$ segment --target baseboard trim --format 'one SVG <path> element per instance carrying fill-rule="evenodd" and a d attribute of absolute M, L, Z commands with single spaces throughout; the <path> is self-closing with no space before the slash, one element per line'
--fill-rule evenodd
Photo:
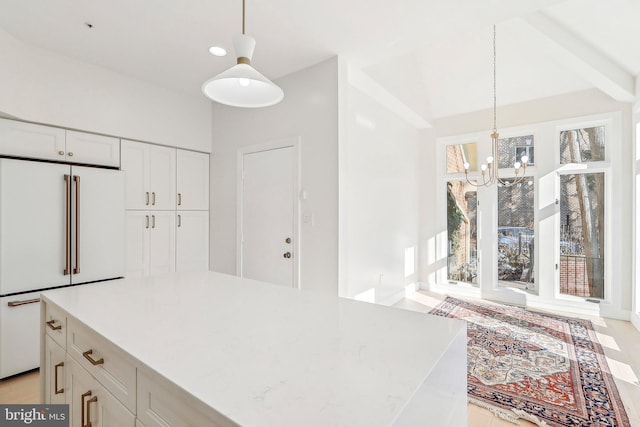
<path fill-rule="evenodd" d="M 630 320 L 634 327 L 640 332 L 640 313 L 636 312 L 635 313 L 631 313 L 630 318 Z"/>

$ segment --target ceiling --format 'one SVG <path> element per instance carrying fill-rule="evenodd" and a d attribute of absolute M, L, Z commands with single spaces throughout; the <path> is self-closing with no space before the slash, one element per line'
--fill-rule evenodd
<path fill-rule="evenodd" d="M 351 67 L 369 80 L 369 87 L 428 122 L 433 119 L 489 108 L 492 103 L 492 24 L 497 24 L 497 94 L 499 106 L 596 87 L 621 101 L 634 101 L 635 79 L 640 72 L 640 0 L 374 0 L 246 0 L 246 31 L 258 41 L 252 63 L 265 76 L 276 79 L 336 55 L 344 56 Z M 99 1 L 73 0 L 1 0 L 0 27 L 24 42 L 182 92 L 200 96 L 201 83 L 235 63 L 230 39 L 241 31 L 242 0 L 121 0 Z M 221 58 L 210 55 L 207 49 L 213 45 L 224 46 L 231 54 Z"/>

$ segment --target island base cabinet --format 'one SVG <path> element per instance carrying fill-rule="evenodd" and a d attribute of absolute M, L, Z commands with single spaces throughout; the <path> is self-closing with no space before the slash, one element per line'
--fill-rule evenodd
<path fill-rule="evenodd" d="M 235 427 L 239 425 L 207 408 L 200 407 L 192 400 L 187 400 L 184 393 L 177 390 L 173 385 L 159 377 L 148 375 L 138 369 L 137 382 L 137 416 L 140 421 L 138 426 L 155 427 Z"/>
<path fill-rule="evenodd" d="M 111 394 L 81 366 L 68 356 L 66 363 L 68 364 L 67 385 L 69 391 L 67 396 L 70 407 L 71 427 L 136 427 L 136 421 L 135 416 Z"/>
<path fill-rule="evenodd" d="M 44 402 L 51 404 L 66 404 L 65 371 L 65 350 L 56 343 L 48 334 L 45 338 L 45 359 L 46 369 L 44 370 L 45 380 L 45 398 Z"/>

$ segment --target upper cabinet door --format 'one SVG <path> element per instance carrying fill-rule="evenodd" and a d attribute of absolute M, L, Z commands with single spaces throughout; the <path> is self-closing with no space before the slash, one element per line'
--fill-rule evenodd
<path fill-rule="evenodd" d="M 176 205 L 178 210 L 209 210 L 209 155 L 196 152 L 177 149 L 177 196 Z"/>
<path fill-rule="evenodd" d="M 121 168 L 126 174 L 126 209 L 135 210 L 174 210 L 176 195 L 176 149 L 122 139 L 121 149 L 122 151 Z"/>
<path fill-rule="evenodd" d="M 11 120 L 0 119 L 0 154 L 11 156 L 60 161 L 65 161 L 66 157 L 65 142 L 65 130 L 51 127 Z"/>
<path fill-rule="evenodd" d="M 150 202 L 149 209 L 154 210 L 175 210 L 176 190 L 176 149 L 165 147 L 152 145 L 148 145 L 149 151 L 149 180 Z"/>
<path fill-rule="evenodd" d="M 67 131 L 66 138 L 66 159 L 71 162 L 87 164 L 109 166 L 116 167 L 120 167 L 120 141 L 116 138 L 93 134 L 71 131 Z"/>

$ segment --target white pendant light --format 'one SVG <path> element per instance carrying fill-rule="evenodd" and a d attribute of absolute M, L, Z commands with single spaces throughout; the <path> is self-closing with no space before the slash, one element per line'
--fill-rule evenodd
<path fill-rule="evenodd" d="M 219 103 L 235 107 L 254 108 L 270 106 L 279 103 L 284 97 L 284 93 L 280 87 L 276 85 L 250 65 L 256 42 L 253 38 L 245 34 L 245 0 L 242 2 L 242 34 L 233 38 L 234 49 L 237 57 L 237 64 L 205 82 L 202 87 L 203 93 L 209 98 Z"/>

